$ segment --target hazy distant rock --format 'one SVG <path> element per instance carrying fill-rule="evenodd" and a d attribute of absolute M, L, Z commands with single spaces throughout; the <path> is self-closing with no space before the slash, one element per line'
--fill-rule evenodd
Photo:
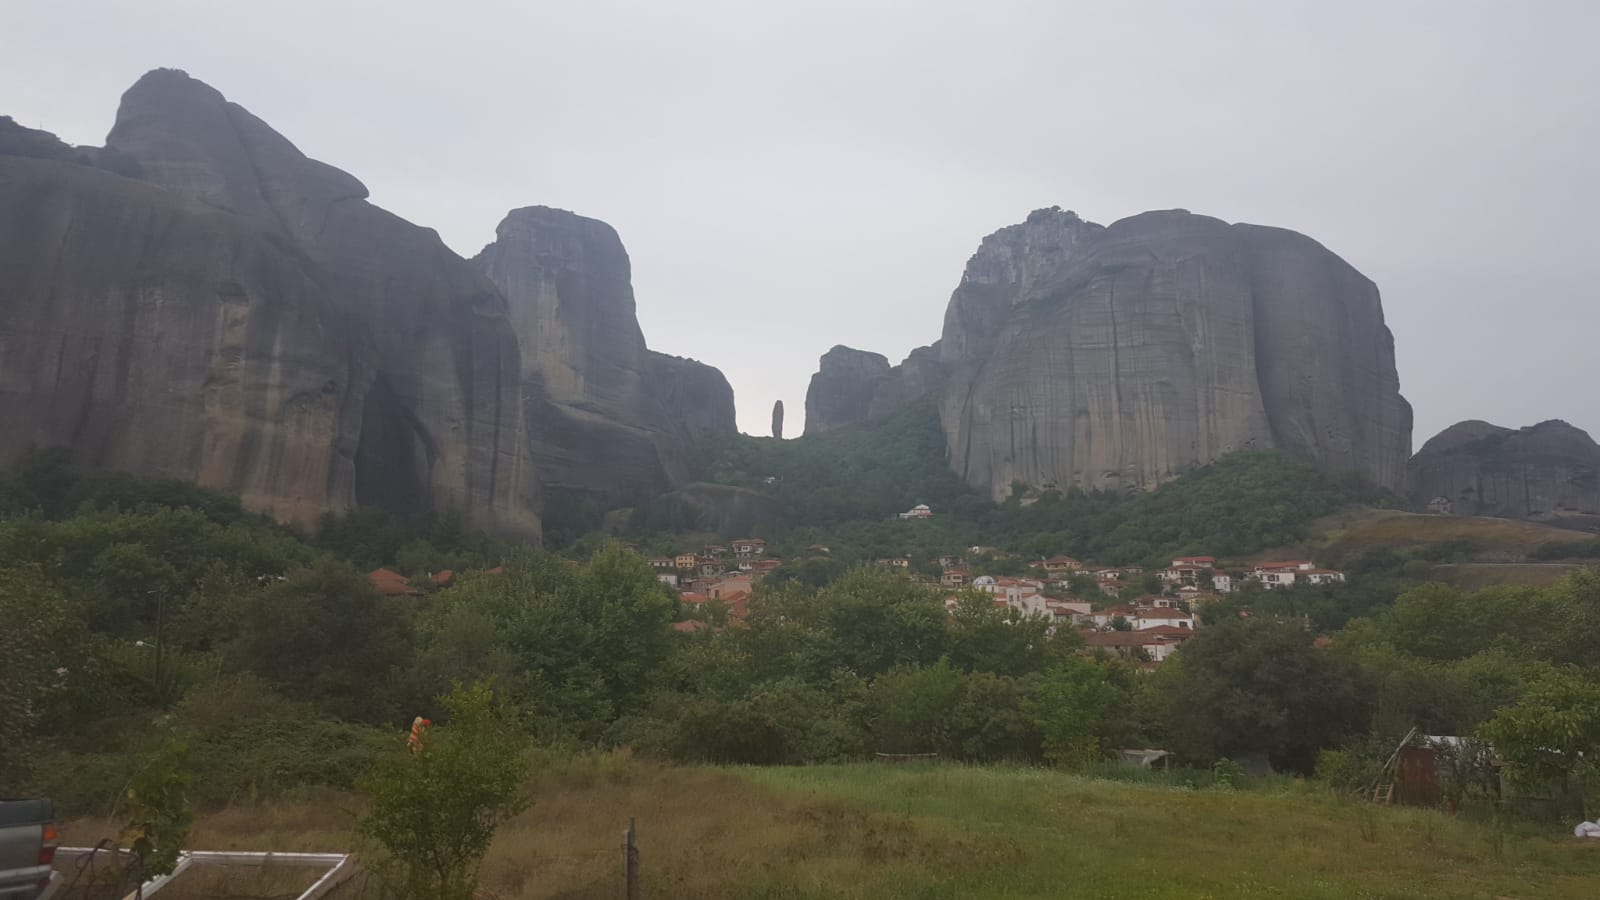
<path fill-rule="evenodd" d="M 1465 516 L 1492 516 L 1532 520 L 1570 527 L 1600 531 L 1600 447 L 1586 432 L 1557 419 L 1515 430 L 1471 419 L 1452 426 L 1425 443 L 1409 464 L 1409 496 L 1416 509 Z"/>
<path fill-rule="evenodd" d="M 702 464 L 698 438 L 706 432 L 734 431 L 733 394 L 724 377 L 713 367 L 648 351 L 636 316 L 630 261 L 615 230 L 607 224 L 563 210 L 536 206 L 512 210 L 496 229 L 496 239 L 472 261 L 504 293 L 522 350 L 522 383 L 532 458 L 545 487 L 591 498 L 605 506 L 622 505 L 693 480 Z"/>
<path fill-rule="evenodd" d="M 819 433 L 868 420 L 873 395 L 879 384 L 891 378 L 891 367 L 884 356 L 839 345 L 834 347 L 821 357 L 819 371 L 811 377 L 806 396 L 806 413 L 805 434 Z"/>
<path fill-rule="evenodd" d="M 929 393 L 938 396 L 953 469 L 970 484 L 998 498 L 1010 493 L 1011 483 L 1113 490 L 1150 487 L 1233 450 L 1279 447 L 1330 470 L 1358 472 L 1378 484 L 1400 490 L 1410 449 L 1411 411 L 1398 389 L 1393 346 L 1373 283 L 1314 240 L 1286 230 L 1225 222 L 1179 210 L 1147 213 L 1103 227 L 1050 207 L 985 238 L 948 304 L 941 341 L 891 370 L 878 355 L 837 347 L 826 356 L 808 394 L 808 433 L 814 405 L 822 414 L 816 431 L 873 420 Z"/>
<path fill-rule="evenodd" d="M 771 436 L 779 440 L 783 439 L 784 429 L 784 406 L 782 400 L 777 400 L 774 404 L 771 421 Z"/>
<path fill-rule="evenodd" d="M 264 123 L 208 86 L 176 70 L 150 72 L 125 93 L 106 149 L 0 158 L 0 464 L 31 446 L 67 446 L 81 464 L 179 477 L 240 493 L 248 506 L 308 527 L 323 513 L 366 503 L 405 512 L 455 507 L 476 525 L 506 534 L 537 536 L 537 484 L 524 475 L 517 344 L 498 291 L 435 235 L 365 202 L 366 190 L 354 177 L 305 156 Z"/>

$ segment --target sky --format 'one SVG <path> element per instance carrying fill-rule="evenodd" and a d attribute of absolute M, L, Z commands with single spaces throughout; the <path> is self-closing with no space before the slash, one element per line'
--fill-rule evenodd
<path fill-rule="evenodd" d="M 74 143 L 101 144 L 123 91 L 148 68 L 180 67 L 251 110 L 312 156 L 357 175 L 379 205 L 435 230 L 461 255 L 477 253 L 507 209 L 536 203 L 565 208 L 612 223 L 631 254 L 639 317 L 651 348 L 717 365 L 735 388 L 741 430 L 765 434 L 773 400 L 784 400 L 790 437 L 801 432 L 805 388 L 821 354 L 837 343 L 882 353 L 893 361 L 939 337 L 945 304 L 982 236 L 1053 204 L 1104 224 L 1149 209 L 1176 208 L 1308 233 L 1377 281 L 1396 344 L 1402 390 L 1416 409 L 1415 446 L 1453 422 L 1474 417 L 1513 427 L 1559 417 L 1600 436 L 1600 13 L 1592 0 L 1078 2 L 1074 0 L 713 2 L 455 2 L 284 0 L 262 5 L 198 0 L 0 0 L 0 112 Z"/>

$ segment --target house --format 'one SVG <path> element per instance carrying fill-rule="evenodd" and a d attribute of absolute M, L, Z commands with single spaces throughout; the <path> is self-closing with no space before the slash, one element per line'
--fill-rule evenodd
<path fill-rule="evenodd" d="M 941 585 L 948 588 L 960 588 L 966 585 L 969 575 L 966 570 L 954 568 L 946 568 L 942 574 L 940 580 Z"/>
<path fill-rule="evenodd" d="M 1103 650 L 1127 657 L 1137 657 L 1143 654 L 1156 663 L 1170 656 L 1192 633 L 1178 629 L 1154 628 L 1145 630 L 1100 632 L 1084 635 L 1085 647 L 1088 651 Z"/>
<path fill-rule="evenodd" d="M 1168 607 L 1141 607 L 1128 619 L 1135 629 L 1142 630 L 1161 627 L 1170 627 L 1191 631 L 1194 627 L 1194 619 L 1192 615 L 1179 609 Z"/>
<path fill-rule="evenodd" d="M 686 554 L 678 554 L 674 559 L 674 566 L 679 569 L 692 570 L 697 567 L 698 557 L 691 552 Z"/>
<path fill-rule="evenodd" d="M 1453 502 L 1449 497 L 1441 496 L 1435 496 L 1427 505 L 1427 511 L 1432 514 L 1450 516 L 1453 512 Z"/>
<path fill-rule="evenodd" d="M 455 579 L 455 573 L 449 569 L 445 569 L 431 574 L 430 579 L 435 586 L 442 587 L 447 587 L 453 584 Z"/>
<path fill-rule="evenodd" d="M 710 599 L 706 594 L 693 591 L 680 591 L 679 598 L 681 603 L 697 607 L 704 604 Z"/>
<path fill-rule="evenodd" d="M 734 554 L 740 558 L 748 558 L 764 555 L 766 543 L 763 539 L 755 538 L 741 538 L 731 542 Z"/>
<path fill-rule="evenodd" d="M 710 629 L 709 624 L 701 620 L 694 619 L 690 619 L 675 623 L 671 626 L 673 631 L 678 633 L 691 634 L 700 632 Z"/>
<path fill-rule="evenodd" d="M 1093 613 L 1090 604 L 1085 601 L 1046 599 L 1044 606 L 1049 617 L 1058 624 L 1074 623 L 1085 620 Z"/>
<path fill-rule="evenodd" d="M 422 592 L 412 586 L 405 576 L 386 568 L 379 568 L 368 574 L 369 580 L 380 595 L 385 596 L 420 596 Z"/>
<path fill-rule="evenodd" d="M 962 558 L 953 554 L 947 554 L 939 557 L 938 561 L 941 569 L 946 569 L 959 568 L 963 563 Z"/>
<path fill-rule="evenodd" d="M 752 588 L 752 580 L 749 576 L 737 575 L 731 575 L 721 579 L 709 588 L 708 594 L 711 599 L 720 599 L 725 600 L 727 595 L 736 592 L 743 592 L 748 594 Z"/>
<path fill-rule="evenodd" d="M 700 557 L 697 562 L 697 570 L 700 575 L 704 577 L 716 576 L 723 572 L 723 564 L 718 560 L 708 557 Z"/>
<path fill-rule="evenodd" d="M 1332 570 L 1318 569 L 1313 562 L 1306 561 L 1290 561 L 1257 565 L 1250 576 L 1269 589 L 1292 586 L 1297 583 L 1312 583 L 1323 584 L 1344 580 L 1343 574 Z"/>
<path fill-rule="evenodd" d="M 715 558 L 720 558 L 728 554 L 728 548 L 718 545 L 711 545 L 704 548 L 703 555 Z"/>
<path fill-rule="evenodd" d="M 757 578 L 763 578 L 775 570 L 783 565 L 783 560 L 775 558 L 767 558 L 758 560 L 753 563 L 752 570 L 753 576 Z"/>
<path fill-rule="evenodd" d="M 1211 572 L 1215 567 L 1215 559 L 1211 557 L 1182 557 L 1172 561 L 1172 565 L 1159 576 L 1163 581 L 1170 584 L 1197 584 L 1203 579 L 1211 576 Z"/>
<path fill-rule="evenodd" d="M 670 569 L 675 568 L 675 560 L 671 557 L 659 557 L 650 559 L 650 564 L 654 569 L 658 570 Z"/>
<path fill-rule="evenodd" d="M 1342 583 L 1346 581 L 1344 573 L 1335 570 L 1323 569 L 1302 570 L 1298 576 L 1309 584 L 1325 584 Z"/>
<path fill-rule="evenodd" d="M 742 619 L 748 616 L 748 602 L 752 592 L 746 590 L 736 590 L 723 593 L 718 599 L 728 606 L 729 615 L 734 618 Z"/>
<path fill-rule="evenodd" d="M 655 577 L 659 582 L 672 587 L 677 587 L 679 583 L 679 576 L 675 570 L 670 572 L 658 572 Z"/>
<path fill-rule="evenodd" d="M 1214 571 L 1212 578 L 1212 584 L 1213 590 L 1222 593 L 1229 593 L 1236 592 L 1239 586 L 1233 575 L 1227 572 L 1221 571 Z"/>
<path fill-rule="evenodd" d="M 919 520 L 932 518 L 934 514 L 927 504 L 918 504 L 910 510 L 898 514 L 899 519 L 904 520 Z"/>
<path fill-rule="evenodd" d="M 1047 574 L 1054 575 L 1065 575 L 1083 569 L 1082 563 L 1070 557 L 1062 556 L 1056 556 L 1044 560 L 1042 565 Z"/>
<path fill-rule="evenodd" d="M 910 560 L 906 557 L 895 557 L 876 560 L 876 565 L 880 566 L 904 569 L 908 569 L 910 565 Z"/>

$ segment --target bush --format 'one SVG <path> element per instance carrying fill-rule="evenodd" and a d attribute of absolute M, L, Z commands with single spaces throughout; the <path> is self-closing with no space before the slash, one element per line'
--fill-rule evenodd
<path fill-rule="evenodd" d="M 424 731 L 419 750 L 394 752 L 383 757 L 361 784 L 371 805 L 359 825 L 361 834 L 377 844 L 381 853 L 372 863 L 377 879 L 385 885 L 384 896 L 409 900 L 471 900 L 475 892 L 479 865 L 499 824 L 527 807 L 532 801 L 522 790 L 529 771 L 529 744 L 514 713 L 496 700 L 489 685 L 480 683 L 470 688 L 459 688 L 440 700 L 450 719 L 442 726 Z"/>

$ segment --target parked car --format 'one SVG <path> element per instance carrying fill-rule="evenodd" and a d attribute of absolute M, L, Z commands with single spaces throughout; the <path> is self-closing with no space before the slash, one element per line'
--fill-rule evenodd
<path fill-rule="evenodd" d="M 50 800 L 0 800 L 0 900 L 45 900 L 55 894 L 61 883 L 60 875 L 52 869 L 58 841 L 53 805 Z"/>

